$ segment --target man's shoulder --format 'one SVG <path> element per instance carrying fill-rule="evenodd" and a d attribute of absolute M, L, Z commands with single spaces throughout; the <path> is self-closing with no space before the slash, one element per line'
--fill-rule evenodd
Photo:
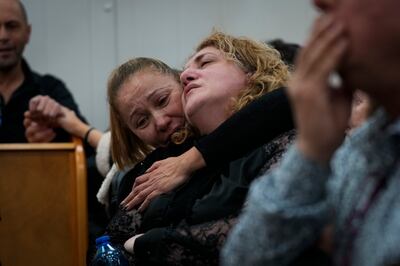
<path fill-rule="evenodd" d="M 51 91 L 55 88 L 59 88 L 60 87 L 64 89 L 66 89 L 66 87 L 63 81 L 59 78 L 53 75 L 49 74 L 40 74 L 36 72 L 32 71 L 31 76 L 34 82 L 39 85 L 40 88 L 45 92 Z"/>

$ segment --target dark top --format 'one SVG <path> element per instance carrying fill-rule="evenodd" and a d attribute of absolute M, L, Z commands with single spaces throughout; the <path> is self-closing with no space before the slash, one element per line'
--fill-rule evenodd
<path fill-rule="evenodd" d="M 199 150 L 208 166 L 220 165 L 238 158 L 247 152 L 273 139 L 277 136 L 284 132 L 294 128 L 294 124 L 290 104 L 285 92 L 285 88 L 281 88 L 275 90 L 260 97 L 233 115 L 208 136 L 201 139 L 195 143 L 195 147 Z"/>
<path fill-rule="evenodd" d="M 15 90 L 7 104 L 0 106 L 1 117 L 0 134 L 0 143 L 26 143 L 25 128 L 23 124 L 24 116 L 24 112 L 29 109 L 29 101 L 34 97 L 38 95 L 47 95 L 55 100 L 62 105 L 74 111 L 81 120 L 86 121 L 82 116 L 76 103 L 72 95 L 68 90 L 63 82 L 51 75 L 39 75 L 31 70 L 25 60 L 22 60 L 22 67 L 25 78 L 20 87 Z M 63 130 L 59 129 L 56 129 L 57 137 L 53 140 L 57 142 L 69 140 L 69 134 Z M 0 102 L 4 102 L 1 98 Z"/>

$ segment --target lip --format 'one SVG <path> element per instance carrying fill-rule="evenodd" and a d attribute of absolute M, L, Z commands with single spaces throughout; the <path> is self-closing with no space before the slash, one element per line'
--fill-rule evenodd
<path fill-rule="evenodd" d="M 4 48 L 0 48 L 0 53 L 3 54 L 8 54 L 13 52 L 15 50 L 11 47 L 2 47 Z"/>
<path fill-rule="evenodd" d="M 0 52 L 6 51 L 10 51 L 14 50 L 14 47 L 10 46 L 3 46 L 5 47 L 0 47 Z"/>
<path fill-rule="evenodd" d="M 192 90 L 196 88 L 201 87 L 197 84 L 193 83 L 191 83 L 187 84 L 184 88 L 184 91 L 183 92 L 185 96 Z"/>

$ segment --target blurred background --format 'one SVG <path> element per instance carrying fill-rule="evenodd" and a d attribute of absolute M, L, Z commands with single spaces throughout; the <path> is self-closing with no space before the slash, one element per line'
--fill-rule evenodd
<path fill-rule="evenodd" d="M 133 57 L 143 56 L 157 58 L 176 68 L 181 68 L 200 40 L 211 32 L 213 28 L 235 35 L 247 36 L 263 41 L 279 38 L 283 40 L 300 44 L 304 42 L 311 24 L 317 13 L 312 7 L 309 0 L 22 0 L 26 7 L 32 28 L 32 36 L 24 55 L 33 69 L 41 74 L 50 73 L 62 79 L 73 94 L 82 112 L 92 125 L 102 130 L 108 129 L 108 121 L 106 95 L 106 83 L 110 71 L 119 64 Z"/>

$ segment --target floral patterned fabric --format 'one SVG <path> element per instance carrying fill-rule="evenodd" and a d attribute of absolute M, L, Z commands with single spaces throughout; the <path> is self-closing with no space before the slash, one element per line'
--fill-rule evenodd
<path fill-rule="evenodd" d="M 236 221 L 235 215 L 230 215 L 196 224 L 188 215 L 187 219 L 183 219 L 179 224 L 168 226 L 161 228 L 155 228 L 145 232 L 144 236 L 137 238 L 135 245 L 135 255 L 133 256 L 125 253 L 129 259 L 131 265 L 218 265 L 220 251 L 232 227 Z M 107 231 L 114 243 L 123 249 L 123 244 L 126 240 L 140 231 L 142 216 L 135 210 L 128 212 L 120 209 L 118 213 L 114 218 L 108 227 Z M 262 147 L 263 159 L 263 164 L 259 167 L 258 174 L 264 173 L 276 166 L 289 144 L 293 141 L 295 134 L 294 129 L 281 135 L 269 143 Z M 238 213 L 240 209 L 240 205 L 235 212 Z"/>

